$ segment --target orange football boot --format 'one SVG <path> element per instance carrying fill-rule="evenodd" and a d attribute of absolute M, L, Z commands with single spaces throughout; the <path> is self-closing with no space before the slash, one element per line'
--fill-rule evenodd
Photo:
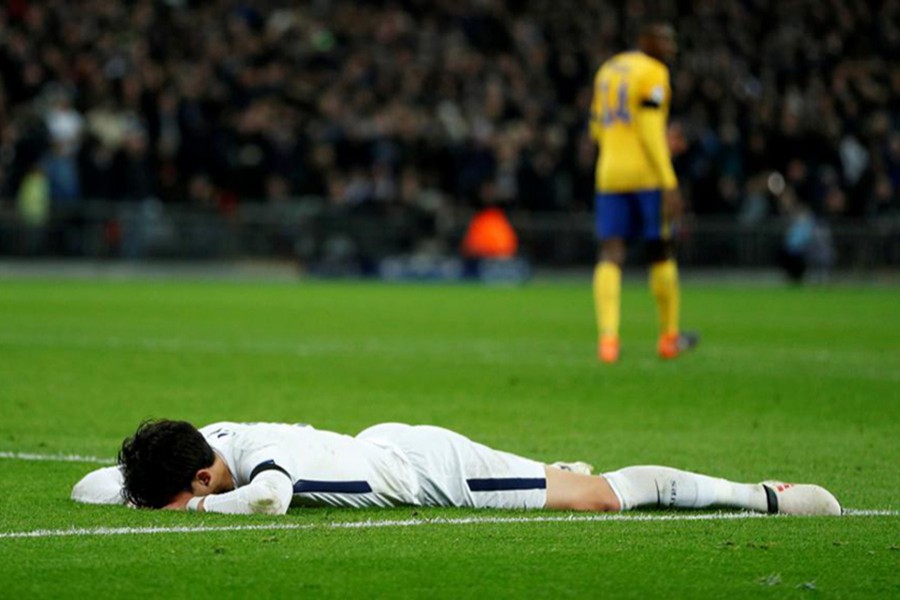
<path fill-rule="evenodd" d="M 614 363 L 618 361 L 620 353 L 620 344 L 618 336 L 603 336 L 598 347 L 598 356 L 599 360 L 605 363 Z"/>
<path fill-rule="evenodd" d="M 658 342 L 658 353 L 661 359 L 667 360 L 676 358 L 683 353 L 695 347 L 699 341 L 699 334 L 692 332 L 681 332 L 683 333 L 665 334 L 661 335 Z"/>

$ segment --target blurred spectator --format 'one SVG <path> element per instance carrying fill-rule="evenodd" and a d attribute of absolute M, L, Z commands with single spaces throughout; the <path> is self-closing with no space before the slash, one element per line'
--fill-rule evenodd
<path fill-rule="evenodd" d="M 40 251 L 44 244 L 50 215 L 50 185 L 46 176 L 39 165 L 34 165 L 23 178 L 16 197 L 16 206 L 19 218 L 23 226 L 20 231 L 21 237 L 21 251 L 27 255 L 32 255 Z"/>
<path fill-rule="evenodd" d="M 769 172 L 779 171 L 813 211 L 858 217 L 900 211 L 900 1 L 826 1 L 633 0 L 578 3 L 543 0 L 411 0 L 359 2 L 350 0 L 226 2 L 18 0 L 0 5 L 0 160 L 3 166 L 2 197 L 13 197 L 36 154 L 41 160 L 55 202 L 68 203 L 85 196 L 130 202 L 156 197 L 166 202 L 201 202 L 276 201 L 307 194 L 320 195 L 343 207 L 407 205 L 413 171 L 422 190 L 458 203 L 475 201 L 486 183 L 510 207 L 546 211 L 590 211 L 593 151 L 584 134 L 594 68 L 613 53 L 629 46 L 630 24 L 650 11 L 675 21 L 683 51 L 673 70 L 673 115 L 679 130 L 677 167 L 694 211 L 754 215 L 762 205 L 751 199 Z M 33 118 L 39 106 L 47 106 L 38 125 Z"/>
<path fill-rule="evenodd" d="M 834 260 L 834 252 L 830 230 L 824 222 L 816 218 L 808 206 L 799 201 L 791 188 L 786 188 L 779 201 L 788 220 L 788 224 L 780 257 L 781 264 L 789 279 L 795 283 L 802 283 L 810 270 L 819 279 L 826 278 Z"/>
<path fill-rule="evenodd" d="M 38 229 L 46 226 L 49 218 L 50 208 L 50 185 L 46 176 L 40 166 L 36 165 L 23 178 L 16 198 L 19 218 L 26 227 Z"/>
<path fill-rule="evenodd" d="M 45 123 L 49 136 L 50 149 L 43 162 L 43 169 L 48 180 L 52 199 L 60 205 L 71 205 L 81 199 L 81 188 L 77 163 L 77 155 L 79 151 L 84 127 L 84 118 L 72 107 L 68 93 L 60 89 L 51 89 L 48 93 L 47 101 L 49 105 L 45 113 Z"/>

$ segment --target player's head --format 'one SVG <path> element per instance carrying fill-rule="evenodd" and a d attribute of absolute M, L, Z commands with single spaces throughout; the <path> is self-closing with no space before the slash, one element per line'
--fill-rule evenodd
<path fill-rule="evenodd" d="M 638 33 L 638 48 L 646 54 L 666 63 L 671 62 L 675 57 L 678 51 L 677 39 L 672 24 L 664 20 L 647 20 L 641 24 Z"/>
<path fill-rule="evenodd" d="M 124 497 L 138 507 L 161 508 L 170 503 L 179 493 L 192 491 L 192 483 L 199 470 L 210 468 L 215 461 L 215 454 L 201 433 L 192 425 L 186 421 L 159 420 L 143 422 L 134 434 L 123 442 L 118 458 L 124 477 Z"/>

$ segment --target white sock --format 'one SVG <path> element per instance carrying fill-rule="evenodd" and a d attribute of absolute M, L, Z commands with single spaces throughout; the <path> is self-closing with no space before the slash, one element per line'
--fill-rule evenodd
<path fill-rule="evenodd" d="M 715 505 L 725 507 L 746 509 L 761 512 L 767 512 L 768 505 L 765 491 L 761 484 L 747 484 L 731 482 L 727 480 L 661 466 L 635 466 L 604 474 L 604 476 L 618 497 L 623 510 L 645 507 L 686 508 L 703 508 Z"/>

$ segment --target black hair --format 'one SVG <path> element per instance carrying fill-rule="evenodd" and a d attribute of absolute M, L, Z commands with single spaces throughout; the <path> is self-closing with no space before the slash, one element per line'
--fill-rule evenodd
<path fill-rule="evenodd" d="M 118 461 L 124 476 L 123 496 L 136 506 L 147 508 L 161 508 L 170 503 L 179 492 L 192 490 L 192 482 L 198 470 L 211 467 L 215 460 L 215 454 L 201 433 L 188 422 L 163 419 L 142 422 L 134 435 L 124 440 L 118 456 Z"/>
<path fill-rule="evenodd" d="M 673 24 L 671 20 L 663 17 L 655 16 L 657 17 L 645 17 L 637 23 L 637 31 L 639 35 L 646 34 L 653 34 L 657 28 L 673 28 Z"/>
<path fill-rule="evenodd" d="M 643 36 L 655 36 L 661 28 L 668 28 L 673 29 L 673 25 L 672 21 L 663 17 L 655 16 L 649 16 L 632 23 L 631 33 L 631 39 L 637 44 Z"/>

